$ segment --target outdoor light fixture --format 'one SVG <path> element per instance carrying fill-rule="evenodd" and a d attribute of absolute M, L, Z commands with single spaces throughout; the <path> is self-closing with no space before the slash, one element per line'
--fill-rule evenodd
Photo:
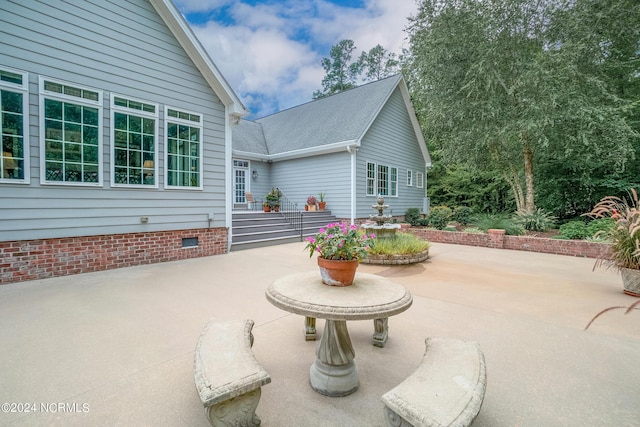
<path fill-rule="evenodd" d="M 252 179 L 255 180 L 258 178 L 258 172 L 257 170 L 253 170 L 252 173 Z"/>

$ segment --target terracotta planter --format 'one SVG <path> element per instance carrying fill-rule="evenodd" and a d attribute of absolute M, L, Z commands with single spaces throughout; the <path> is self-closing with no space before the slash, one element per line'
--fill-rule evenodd
<path fill-rule="evenodd" d="M 271 210 L 270 206 L 263 206 L 263 211 L 266 212 L 270 212 Z"/>
<path fill-rule="evenodd" d="M 359 264 L 359 260 L 331 260 L 318 257 L 317 260 L 322 280 L 323 283 L 330 286 L 349 286 L 353 284 L 356 271 Z"/>
<path fill-rule="evenodd" d="M 314 211 L 316 210 L 316 206 L 314 205 L 306 205 L 308 206 L 308 210 L 310 211 Z"/>
<path fill-rule="evenodd" d="M 320 211 L 321 211 L 325 210 L 326 204 L 326 202 L 318 202 L 318 206 Z"/>
<path fill-rule="evenodd" d="M 637 297 L 640 297 L 640 270 L 630 269 L 626 268 L 622 268 L 621 273 L 624 291 L 625 294 Z"/>

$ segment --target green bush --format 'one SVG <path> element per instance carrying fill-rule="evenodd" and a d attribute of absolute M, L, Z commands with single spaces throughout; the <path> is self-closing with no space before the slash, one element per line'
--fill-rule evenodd
<path fill-rule="evenodd" d="M 505 214 L 481 214 L 472 218 L 471 224 L 476 227 L 486 232 L 490 229 L 504 229 L 507 235 L 520 235 L 524 234 L 523 228 L 517 224 Z"/>
<path fill-rule="evenodd" d="M 539 208 L 534 211 L 535 212 L 517 211 L 513 219 L 515 223 L 521 226 L 526 230 L 542 232 L 555 226 L 557 218 L 540 208 Z"/>
<path fill-rule="evenodd" d="M 611 217 L 601 218 L 595 219 L 589 222 L 586 227 L 586 231 L 587 237 L 592 238 L 597 237 L 606 238 L 608 234 L 614 230 L 615 226 L 615 222 Z"/>
<path fill-rule="evenodd" d="M 466 206 L 458 206 L 453 210 L 452 219 L 460 224 L 464 225 L 469 224 L 471 216 L 471 209 Z"/>
<path fill-rule="evenodd" d="M 405 212 L 404 216 L 406 222 L 413 226 L 415 226 L 419 225 L 419 221 L 421 218 L 420 209 L 418 208 L 408 208 Z"/>
<path fill-rule="evenodd" d="M 376 239 L 375 243 L 368 252 L 373 255 L 404 255 L 421 253 L 429 248 L 430 243 L 409 233 L 397 232 L 394 238 L 390 238 Z"/>
<path fill-rule="evenodd" d="M 439 230 L 445 229 L 452 216 L 452 211 L 449 207 L 442 205 L 444 206 L 436 206 L 431 208 L 429 213 L 427 217 L 429 225 L 430 225 Z"/>
<path fill-rule="evenodd" d="M 559 233 L 558 237 L 562 239 L 585 239 L 587 236 L 587 227 L 583 221 L 571 221 L 564 224 L 559 227 Z"/>

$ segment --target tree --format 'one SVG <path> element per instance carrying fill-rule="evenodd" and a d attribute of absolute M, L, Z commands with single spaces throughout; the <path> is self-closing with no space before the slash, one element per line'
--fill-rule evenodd
<path fill-rule="evenodd" d="M 449 159 L 482 169 L 497 168 L 511 188 L 518 209 L 531 212 L 535 209 L 534 164 L 549 159 L 570 159 L 585 170 L 596 160 L 612 169 L 621 169 L 633 154 L 633 143 L 639 137 L 625 114 L 632 102 L 614 92 L 602 70 L 602 63 L 612 59 L 601 48 L 619 41 L 601 37 L 591 37 L 599 27 L 593 27 L 578 9 L 583 3 L 595 4 L 596 0 L 541 0 L 537 2 L 526 0 L 458 0 L 451 2 L 424 0 L 419 6 L 418 14 L 409 21 L 410 53 L 405 64 L 405 72 L 420 121 L 427 136 Z M 599 12 L 607 16 L 614 14 L 617 2 L 611 1 Z M 638 39 L 628 30 L 631 40 L 625 39 L 625 43 L 635 44 L 637 56 Z M 618 27 L 632 25 L 633 20 L 625 19 Z M 637 9 L 631 0 L 624 0 Z M 625 78 L 631 78 L 627 69 Z"/>
<path fill-rule="evenodd" d="M 344 39 L 330 49 L 330 58 L 322 58 L 322 66 L 325 70 L 326 74 L 322 81 L 322 91 L 316 91 L 313 95 L 313 99 L 318 99 L 339 92 L 356 87 L 356 80 L 361 71 L 361 65 L 359 61 L 352 62 L 351 60 L 353 51 L 357 48 L 352 40 Z"/>
<path fill-rule="evenodd" d="M 398 72 L 399 64 L 396 54 L 388 51 L 378 44 L 369 51 L 360 53 L 359 61 L 364 74 L 363 81 L 376 81 L 390 76 Z"/>

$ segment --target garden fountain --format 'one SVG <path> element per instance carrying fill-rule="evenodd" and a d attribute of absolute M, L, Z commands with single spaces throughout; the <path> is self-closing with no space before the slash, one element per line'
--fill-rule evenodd
<path fill-rule="evenodd" d="M 400 224 L 391 224 L 389 222 L 392 217 L 391 215 L 386 215 L 382 212 L 390 207 L 384 204 L 384 198 L 380 195 L 378 195 L 377 204 L 371 207 L 377 211 L 377 214 L 372 214 L 368 217 L 376 223 L 374 224 L 367 223 L 362 225 L 362 226 L 367 234 L 375 234 L 377 238 L 381 239 L 384 238 L 391 238 L 395 237 L 396 231 L 400 228 Z"/>

